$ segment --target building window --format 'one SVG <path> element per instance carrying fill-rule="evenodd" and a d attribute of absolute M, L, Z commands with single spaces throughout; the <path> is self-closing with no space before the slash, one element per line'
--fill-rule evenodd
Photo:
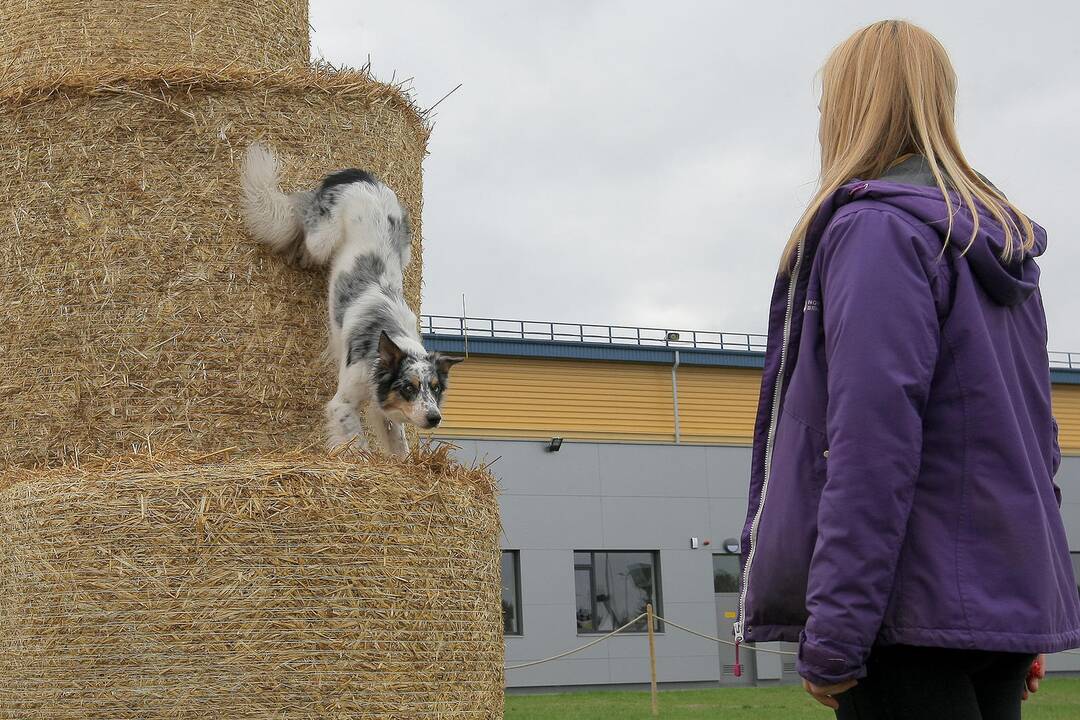
<path fill-rule="evenodd" d="M 713 554 L 713 569 L 714 593 L 739 593 L 740 560 L 740 555 L 734 554 Z"/>
<path fill-rule="evenodd" d="M 661 614 L 658 552 L 621 551 L 609 552 L 575 551 L 574 556 L 575 586 L 577 611 L 576 618 L 578 633 L 606 633 L 621 627 L 646 610 L 646 604 L 652 603 L 656 614 Z M 626 629 L 632 632 L 644 632 L 648 629 L 646 619 L 642 618 Z M 655 629 L 662 632 L 662 624 L 657 620 Z"/>
<path fill-rule="evenodd" d="M 504 630 L 505 635 L 522 635 L 520 564 L 519 551 L 503 551 L 501 561 L 502 595 L 502 610 Z"/>

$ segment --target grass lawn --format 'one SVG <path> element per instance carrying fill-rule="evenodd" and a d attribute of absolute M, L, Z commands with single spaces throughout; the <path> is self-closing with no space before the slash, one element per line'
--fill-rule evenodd
<path fill-rule="evenodd" d="M 761 720 L 765 719 L 796 720 L 810 719 L 827 720 L 834 717 L 831 711 L 809 699 L 801 688 L 793 686 L 765 688 L 742 688 L 660 692 L 660 718 L 672 720 Z M 506 698 L 505 719 L 512 720 L 651 720 L 649 692 L 605 692 L 601 691 L 552 695 L 510 696 Z M 1080 678 L 1050 679 L 1045 681 L 1039 693 L 1025 704 L 1024 720 L 1060 720 L 1080 718 Z"/>

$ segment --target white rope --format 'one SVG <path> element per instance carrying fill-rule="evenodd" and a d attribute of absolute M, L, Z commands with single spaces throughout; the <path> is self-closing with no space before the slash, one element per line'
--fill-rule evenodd
<path fill-rule="evenodd" d="M 654 616 L 658 619 L 676 628 L 693 635 L 719 643 L 728 645 L 735 646 L 736 642 L 708 635 L 683 626 L 659 616 Z M 797 656 L 796 652 L 790 651 L 776 650 L 754 646 L 746 645 L 741 645 L 741 648 L 748 651 L 760 653 L 767 653 L 788 656 Z"/>
<path fill-rule="evenodd" d="M 504 667 L 504 670 L 514 670 L 537 665 L 566 657 L 584 650 L 608 639 L 625 630 L 646 616 L 646 613 L 642 613 L 619 628 L 584 645 L 554 656 L 522 664 Z M 736 646 L 735 642 L 696 631 L 660 616 L 654 614 L 654 618 L 675 628 L 704 639 L 731 646 Z M 747 651 L 785 656 L 797 657 L 797 652 L 766 648 L 742 644 L 741 648 Z M 1080 655 L 1080 651 L 1065 650 L 1055 654 Z"/>
<path fill-rule="evenodd" d="M 642 613 L 619 628 L 586 644 L 560 654 L 539 660 L 511 666 L 505 666 L 503 670 L 514 670 L 541 664 L 559 659 L 582 651 L 612 637 L 638 622 L 642 618 L 646 616 L 646 613 Z"/>
<path fill-rule="evenodd" d="M 601 636 L 586 644 L 551 657 L 511 666 L 505 666 L 503 670 L 514 670 L 533 666 L 563 658 L 594 646 L 622 632 L 642 619 L 648 613 L 642 613 L 619 628 L 605 635 Z M 735 646 L 734 641 L 725 640 L 696 631 L 654 614 L 655 619 L 696 636 L 719 643 Z M 741 647 L 747 651 L 768 653 L 780 655 L 797 656 L 795 652 L 770 649 L 744 645 Z"/>

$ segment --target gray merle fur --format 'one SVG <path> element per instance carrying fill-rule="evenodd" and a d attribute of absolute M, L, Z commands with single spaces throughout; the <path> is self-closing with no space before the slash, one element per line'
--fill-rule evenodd
<path fill-rule="evenodd" d="M 366 253 L 355 258 L 352 268 L 348 271 L 339 275 L 335 282 L 333 292 L 333 317 L 336 324 L 340 327 L 343 322 L 345 312 L 351 302 L 372 287 L 378 285 L 383 275 L 386 271 L 386 264 L 383 258 L 375 253 Z"/>
<path fill-rule="evenodd" d="M 403 357 L 397 364 L 387 367 L 382 361 L 376 361 L 375 372 L 378 399 L 383 403 L 389 397 L 391 392 L 396 392 L 406 400 L 411 400 L 416 396 L 409 379 L 411 374 L 423 379 L 426 384 L 433 376 L 437 382 L 436 397 L 441 397 L 446 389 L 448 381 L 448 365 L 441 362 L 444 357 L 436 353 L 430 353 L 425 358 Z M 430 370 L 433 366 L 438 368 L 443 367 L 432 376 Z"/>
<path fill-rule="evenodd" d="M 409 252 L 411 245 L 411 230 L 408 217 L 403 210 L 403 214 L 400 220 L 392 216 L 388 216 L 388 220 L 390 224 L 390 239 L 393 249 L 404 257 Z"/>
<path fill-rule="evenodd" d="M 346 365 L 350 366 L 365 359 L 373 362 L 378 347 L 379 337 L 379 331 L 393 332 L 400 334 L 399 324 L 392 307 L 387 303 L 379 303 L 361 320 L 351 327 L 346 340 L 347 346 Z"/>
<path fill-rule="evenodd" d="M 350 168 L 329 174 L 322 181 L 318 189 L 312 192 L 311 198 L 307 205 L 304 220 L 305 227 L 310 227 L 329 216 L 337 202 L 342 189 L 354 183 L 360 182 L 374 184 L 380 182 L 373 175 L 365 171 L 354 168 Z"/>

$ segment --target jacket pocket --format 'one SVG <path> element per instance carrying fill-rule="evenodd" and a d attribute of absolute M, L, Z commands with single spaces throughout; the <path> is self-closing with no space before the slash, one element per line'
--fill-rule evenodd
<path fill-rule="evenodd" d="M 807 617 L 805 602 L 808 573 L 817 535 L 817 510 L 826 475 L 828 449 L 825 435 L 786 410 L 781 413 L 774 440 L 767 497 L 758 530 L 756 556 L 748 586 L 748 625 L 802 625 Z"/>

